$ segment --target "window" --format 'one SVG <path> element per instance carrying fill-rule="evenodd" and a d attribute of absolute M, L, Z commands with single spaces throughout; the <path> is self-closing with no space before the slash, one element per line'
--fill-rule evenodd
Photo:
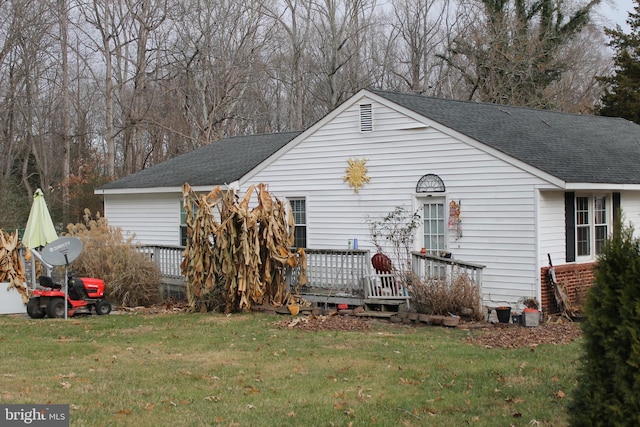
<path fill-rule="evenodd" d="M 303 198 L 291 198 L 293 199 L 288 199 L 289 201 L 294 219 L 295 226 L 294 233 L 294 241 L 293 246 L 297 248 L 306 248 L 307 243 L 306 208 L 306 200 Z"/>
<path fill-rule="evenodd" d="M 573 192 L 565 192 L 565 212 L 566 262 L 575 262 L 579 256 L 583 260 L 589 260 L 601 253 L 603 245 L 609 234 L 615 231 L 611 225 L 620 220 L 621 192 L 616 192 L 605 194 L 590 195 L 582 194 L 577 195 Z"/>
<path fill-rule="evenodd" d="M 579 257 L 592 257 L 601 253 L 604 243 L 608 236 L 610 219 L 609 218 L 609 197 L 601 195 L 592 195 L 586 196 L 580 195 L 575 197 L 575 219 L 576 255 Z"/>
<path fill-rule="evenodd" d="M 182 246 L 186 246 L 187 234 L 186 216 L 186 212 L 184 208 L 184 202 L 180 200 L 180 245 Z"/>
<path fill-rule="evenodd" d="M 445 209 L 443 200 L 430 200 L 423 204 L 423 224 L 424 242 L 423 246 L 427 252 L 434 253 L 439 253 L 446 250 L 445 227 Z"/>

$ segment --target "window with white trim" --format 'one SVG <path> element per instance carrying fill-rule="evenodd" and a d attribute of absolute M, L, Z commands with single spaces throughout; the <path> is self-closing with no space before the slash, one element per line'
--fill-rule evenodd
<path fill-rule="evenodd" d="M 288 200 L 293 214 L 295 226 L 294 231 L 294 241 L 293 246 L 297 248 L 306 248 L 307 242 L 307 236 L 306 229 L 307 231 L 306 216 L 306 198 L 289 198 Z"/>
<path fill-rule="evenodd" d="M 610 202 L 610 197 L 606 195 L 576 195 L 575 200 L 575 230 L 576 252 L 577 257 L 594 257 L 601 253 L 604 244 L 608 236 L 612 220 Z"/>

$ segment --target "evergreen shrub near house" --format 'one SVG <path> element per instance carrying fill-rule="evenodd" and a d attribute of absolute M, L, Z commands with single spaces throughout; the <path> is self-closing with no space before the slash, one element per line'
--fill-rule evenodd
<path fill-rule="evenodd" d="M 595 426 L 636 426 L 640 424 L 640 241 L 633 237 L 633 227 L 624 228 L 619 231 L 606 243 L 596 267 L 594 284 L 589 292 L 585 308 L 586 319 L 583 324 L 584 336 L 584 352 L 577 384 L 569 410 L 571 425 L 576 427 Z"/>
<path fill-rule="evenodd" d="M 79 238 L 83 243 L 83 249 L 80 255 L 71 265 L 71 269 L 77 277 L 94 277 L 104 280 L 107 298 L 112 304 L 129 307 L 142 306 L 150 306 L 160 301 L 159 288 L 161 276 L 158 266 L 147 256 L 137 250 L 132 237 L 125 238 L 120 228 L 109 226 L 107 220 L 98 216 L 94 220 L 89 210 L 85 209 L 84 223 L 67 225 L 68 235 Z"/>

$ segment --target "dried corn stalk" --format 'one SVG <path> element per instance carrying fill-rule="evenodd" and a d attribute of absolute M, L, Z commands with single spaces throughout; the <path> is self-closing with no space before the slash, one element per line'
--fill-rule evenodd
<path fill-rule="evenodd" d="M 0 230 L 0 282 L 9 282 L 8 290 L 15 288 L 20 294 L 25 305 L 29 298 L 27 285 L 24 270 L 24 266 L 20 258 L 18 249 L 19 243 L 18 232 L 16 231 L 12 235 L 7 233 L 3 230 Z"/>
<path fill-rule="evenodd" d="M 295 298 L 286 293 L 285 268 L 298 266 L 300 259 L 305 260 L 304 255 L 290 253 L 288 249 L 292 243 L 293 232 L 291 219 L 287 218 L 286 206 L 267 191 L 266 185 L 251 186 L 243 198 L 238 200 L 233 190 L 222 191 L 218 186 L 207 195 L 197 195 L 186 183 L 183 187 L 183 197 L 186 214 L 187 239 L 182 268 L 187 281 L 188 302 L 192 310 L 206 311 L 211 309 L 211 299 L 218 287 L 222 287 L 227 312 L 249 309 L 252 304 L 287 304 Z M 258 197 L 258 205 L 254 208 L 249 207 L 254 191 Z"/>

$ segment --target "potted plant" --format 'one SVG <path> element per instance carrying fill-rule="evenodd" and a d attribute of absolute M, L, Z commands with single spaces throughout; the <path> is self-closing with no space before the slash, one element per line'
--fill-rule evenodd
<path fill-rule="evenodd" d="M 539 304 L 538 300 L 534 297 L 527 297 L 522 300 L 522 304 L 524 305 L 522 321 L 523 321 L 524 326 L 538 326 L 540 319 Z"/>

